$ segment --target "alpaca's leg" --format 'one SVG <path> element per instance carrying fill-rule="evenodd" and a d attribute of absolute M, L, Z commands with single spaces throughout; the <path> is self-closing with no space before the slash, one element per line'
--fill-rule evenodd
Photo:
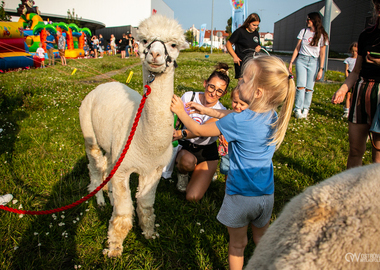
<path fill-rule="evenodd" d="M 107 163 L 105 170 L 106 173 L 105 174 L 104 179 L 108 176 L 110 172 L 113 168 L 111 161 L 111 159 L 109 155 L 107 153 L 105 156 Z M 110 181 L 106 186 L 108 191 L 108 195 L 110 200 L 111 205 L 114 206 L 114 202 L 112 190 L 112 181 Z M 107 169 L 108 167 L 108 171 Z"/>
<path fill-rule="evenodd" d="M 108 253 L 108 257 L 114 257 L 122 255 L 123 248 L 122 244 L 126 236 L 131 229 L 133 225 L 133 216 L 134 210 L 130 192 L 129 181 L 130 171 L 126 174 L 121 172 L 116 172 L 112 180 L 112 186 L 114 203 L 112 216 L 109 224 L 108 237 L 108 241 L 109 249 L 104 250 L 104 253 Z"/>
<path fill-rule="evenodd" d="M 89 169 L 90 179 L 90 183 L 88 187 L 89 192 L 91 192 L 95 189 L 102 183 L 104 176 L 105 170 L 107 166 L 107 162 L 103 155 L 103 154 L 101 150 L 98 145 L 92 145 L 86 144 L 86 151 L 89 161 L 88 167 Z M 96 194 L 97 204 L 101 206 L 105 205 L 105 203 L 102 190 L 101 190 Z"/>
<path fill-rule="evenodd" d="M 136 211 L 138 215 L 139 219 L 139 224 L 142 230 L 144 235 L 147 239 L 151 238 L 155 233 L 154 229 L 155 227 L 155 218 L 153 205 L 155 200 L 155 195 L 158 184 L 161 177 L 163 167 L 159 167 L 151 173 L 145 176 L 140 175 L 139 179 L 139 183 L 138 192 L 136 195 L 137 201 L 137 207 Z"/>

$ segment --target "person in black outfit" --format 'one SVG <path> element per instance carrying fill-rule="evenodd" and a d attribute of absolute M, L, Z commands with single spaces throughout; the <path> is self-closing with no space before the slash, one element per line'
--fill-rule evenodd
<path fill-rule="evenodd" d="M 127 39 L 125 34 L 124 33 L 122 39 L 120 39 L 119 43 L 121 54 L 121 58 L 124 59 L 126 58 L 126 51 L 125 51 L 127 44 Z"/>
<path fill-rule="evenodd" d="M 348 169 L 362 165 L 363 157 L 366 151 L 368 134 L 373 121 L 379 121 L 375 118 L 376 110 L 380 110 L 380 29 L 380 0 L 372 0 L 373 6 L 373 25 L 363 31 L 360 35 L 358 41 L 358 56 L 354 68 L 340 88 L 335 93 L 332 98 L 332 103 L 337 104 L 343 101 L 348 90 L 354 87 L 352 91 L 350 109 L 348 119 L 348 129 L 349 153 L 347 161 L 347 167 Z M 372 163 L 380 163 L 380 135 L 377 133 L 372 133 Z"/>
<path fill-rule="evenodd" d="M 100 57 L 98 58 L 103 58 L 103 57 L 105 46 L 104 38 L 103 38 L 102 34 L 99 34 L 99 44 L 98 49 L 100 53 Z"/>
<path fill-rule="evenodd" d="M 248 17 L 243 24 L 243 25 L 236 29 L 227 42 L 226 46 L 228 51 L 233 58 L 235 69 L 235 78 L 241 80 L 241 71 L 242 67 L 246 60 L 252 58 L 255 52 L 259 52 L 261 48 L 260 43 L 260 39 L 259 34 L 257 30 L 261 21 L 259 15 L 255 13 L 251 13 Z M 232 45 L 236 46 L 234 51 Z"/>

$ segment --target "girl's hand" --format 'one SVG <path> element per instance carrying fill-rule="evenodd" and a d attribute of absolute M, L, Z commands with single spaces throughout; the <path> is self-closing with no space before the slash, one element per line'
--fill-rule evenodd
<path fill-rule="evenodd" d="M 190 109 L 189 113 L 192 114 L 196 113 L 198 114 L 202 114 L 202 115 L 206 114 L 205 111 L 206 109 L 207 108 L 202 105 L 195 102 L 190 102 L 186 103 L 186 108 L 190 108 Z"/>
<path fill-rule="evenodd" d="M 292 63 L 289 63 L 289 65 L 288 69 L 291 74 L 293 74 L 292 67 Z"/>
<path fill-rule="evenodd" d="M 332 100 L 331 100 L 333 104 L 337 104 L 343 102 L 344 99 L 347 92 L 346 90 L 342 89 L 342 87 L 340 88 L 336 91 L 332 97 Z"/>
<path fill-rule="evenodd" d="M 234 63 L 238 64 L 240 67 L 240 64 L 242 60 L 237 56 L 235 57 L 233 57 L 233 59 Z"/>
<path fill-rule="evenodd" d="M 370 63 L 375 64 L 380 66 L 380 58 L 376 58 L 370 55 L 368 51 L 367 54 L 366 59 L 368 63 Z"/>
<path fill-rule="evenodd" d="M 178 96 L 174 95 L 173 96 L 170 109 L 171 109 L 172 112 L 177 114 L 178 115 L 183 111 L 185 111 L 184 106 L 182 100 Z"/>
<path fill-rule="evenodd" d="M 320 80 L 321 79 L 323 74 L 323 70 L 321 69 L 320 68 L 317 74 L 316 80 Z"/>
<path fill-rule="evenodd" d="M 256 45 L 255 52 L 260 52 L 261 48 L 262 47 L 258 45 L 257 47 Z"/>

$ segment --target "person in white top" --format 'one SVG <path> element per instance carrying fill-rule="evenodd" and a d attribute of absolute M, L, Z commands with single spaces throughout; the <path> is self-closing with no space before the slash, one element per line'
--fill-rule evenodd
<path fill-rule="evenodd" d="M 297 88 L 295 100 L 295 108 L 294 110 L 296 118 L 306 118 L 308 114 L 312 98 L 314 85 L 315 81 L 321 79 L 323 74 L 325 58 L 326 45 L 328 45 L 328 36 L 322 24 L 321 15 L 317 12 L 308 13 L 307 20 L 307 27 L 301 30 L 297 37 L 298 41 L 289 64 L 289 72 L 292 72 L 292 64 L 297 58 L 296 66 Z M 318 57 L 319 59 L 319 67 L 318 64 Z"/>
<path fill-rule="evenodd" d="M 45 52 L 43 48 L 43 44 L 44 43 L 40 42 L 39 47 L 36 51 L 36 53 L 38 57 L 41 64 L 41 68 L 45 68 L 44 59 L 45 61 Z"/>
<path fill-rule="evenodd" d="M 207 190 L 217 169 L 219 157 L 217 143 L 218 136 L 210 137 L 197 137 L 184 127 L 182 130 L 175 130 L 173 136 L 173 140 L 179 140 L 179 143 L 182 147 L 176 157 L 176 162 L 178 170 L 177 176 L 178 180 L 177 187 L 179 191 L 186 192 L 186 199 L 190 201 L 199 201 L 203 196 Z M 204 81 L 203 85 L 206 91 L 202 92 L 186 92 L 181 98 L 184 105 L 189 102 L 192 101 L 207 107 L 215 109 L 226 109 L 218 100 L 226 94 L 230 79 L 228 75 L 228 64 L 224 63 L 219 63 L 208 79 Z M 194 113 L 190 114 L 192 119 L 200 124 L 210 123 L 219 120 L 210 116 Z M 189 172 L 193 172 L 189 181 Z"/>
<path fill-rule="evenodd" d="M 357 57 L 358 55 L 358 44 L 357 42 L 353 42 L 350 46 L 349 51 L 351 53 L 351 57 L 346 58 L 343 62 L 345 65 L 345 73 L 346 79 L 349 75 L 353 70 L 355 66 Z M 351 99 L 351 88 L 347 93 L 346 102 L 344 110 L 343 118 L 348 118 L 350 105 Z"/>

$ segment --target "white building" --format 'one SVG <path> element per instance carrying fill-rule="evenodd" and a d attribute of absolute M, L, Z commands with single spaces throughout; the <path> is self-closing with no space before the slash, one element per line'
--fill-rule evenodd
<path fill-rule="evenodd" d="M 260 37 L 260 41 L 261 45 L 267 47 L 268 49 L 272 49 L 273 43 L 273 33 L 268 32 L 264 33 L 266 32 L 260 32 L 259 35 Z"/>
<path fill-rule="evenodd" d="M 66 0 L 62 1 L 42 0 L 34 0 L 35 4 L 39 9 L 43 18 L 47 18 L 66 19 L 68 10 L 72 11 L 74 9 L 76 14 L 84 21 L 101 24 L 101 27 L 113 27 L 129 25 L 133 27 L 137 27 L 141 21 L 148 17 L 155 12 L 166 16 L 170 18 L 174 18 L 174 11 L 162 0 L 140 0 L 136 1 L 130 0 L 111 0 L 107 1 L 99 0 Z M 13 21 L 18 20 L 18 17 L 14 15 L 21 1 L 19 0 L 3 0 L 5 3 L 5 11 L 12 16 Z"/>

